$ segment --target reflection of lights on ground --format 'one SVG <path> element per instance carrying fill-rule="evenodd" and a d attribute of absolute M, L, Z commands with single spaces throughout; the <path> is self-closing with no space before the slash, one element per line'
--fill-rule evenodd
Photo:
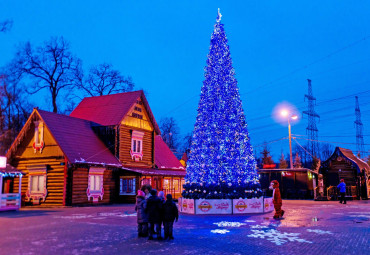
<path fill-rule="evenodd" d="M 318 234 L 331 234 L 329 235 L 334 234 L 330 231 L 326 231 L 317 229 L 307 229 L 308 232 L 312 232 Z"/>
<path fill-rule="evenodd" d="M 281 245 L 287 242 L 302 242 L 311 243 L 313 242 L 297 237 L 301 234 L 299 233 L 293 233 L 281 232 L 277 230 L 273 229 L 263 230 L 256 230 L 252 229 L 253 234 L 248 235 L 248 237 L 251 237 L 264 239 L 268 240 L 277 245 Z"/>
<path fill-rule="evenodd" d="M 246 220 L 243 222 L 252 223 L 257 222 L 254 220 Z"/>
<path fill-rule="evenodd" d="M 213 224 L 217 225 L 219 227 L 239 227 L 243 225 L 247 225 L 244 223 L 237 222 L 233 222 L 221 221 L 223 222 L 213 223 Z"/>
<path fill-rule="evenodd" d="M 221 234 L 225 234 L 231 231 L 224 229 L 214 229 L 216 230 L 211 230 L 212 233 Z"/>

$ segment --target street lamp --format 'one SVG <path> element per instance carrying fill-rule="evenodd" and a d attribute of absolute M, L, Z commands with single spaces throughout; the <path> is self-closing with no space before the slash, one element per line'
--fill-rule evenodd
<path fill-rule="evenodd" d="M 289 140 L 290 157 L 290 169 L 293 169 L 293 164 L 292 153 L 291 136 L 291 128 L 290 119 L 296 120 L 298 117 L 297 115 L 293 115 L 286 110 L 282 110 L 281 113 L 281 114 L 283 117 L 287 117 L 288 121 Z"/>

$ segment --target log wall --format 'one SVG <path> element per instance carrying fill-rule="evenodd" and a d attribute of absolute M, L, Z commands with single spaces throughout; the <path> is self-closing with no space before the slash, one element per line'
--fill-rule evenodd
<path fill-rule="evenodd" d="M 24 175 L 22 178 L 22 200 L 24 205 L 25 196 L 29 182 L 29 176 L 28 167 L 36 165 L 45 165 L 47 170 L 47 181 L 46 186 L 48 194 L 47 194 L 45 202 L 43 202 L 39 205 L 33 205 L 39 207 L 45 207 L 63 206 L 64 176 L 64 155 L 60 148 L 44 124 L 44 140 L 45 146 L 42 152 L 38 151 L 35 153 L 32 146 L 34 141 L 34 126 L 33 122 L 30 126 L 21 142 L 17 147 L 10 160 L 10 162 L 13 166 L 22 171 Z M 15 177 L 14 190 L 18 190 L 19 184 L 19 179 Z M 27 203 L 26 205 L 32 205 L 31 203 Z"/>
<path fill-rule="evenodd" d="M 89 172 L 88 168 L 79 167 L 72 169 L 72 190 L 71 194 L 72 198 L 72 205 L 93 204 L 103 204 L 115 202 L 117 195 L 116 185 L 116 181 L 114 177 L 115 173 L 112 169 L 106 169 L 104 172 L 103 181 L 103 185 L 104 191 L 103 200 L 99 200 L 97 203 L 93 203 L 91 197 L 89 202 L 87 195 L 88 181 L 88 176 Z"/>
<path fill-rule="evenodd" d="M 154 146 L 153 141 L 153 131 L 149 131 L 147 130 L 130 127 L 131 126 L 121 125 L 120 130 L 120 140 L 119 159 L 124 166 L 141 167 L 149 167 L 149 168 L 153 166 L 153 150 Z M 130 149 L 131 151 L 131 138 L 132 130 L 136 130 L 144 133 L 143 142 L 143 157 L 141 161 L 136 161 L 131 158 Z"/>

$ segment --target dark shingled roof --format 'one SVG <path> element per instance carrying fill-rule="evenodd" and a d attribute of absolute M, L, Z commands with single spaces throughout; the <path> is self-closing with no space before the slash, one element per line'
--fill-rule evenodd
<path fill-rule="evenodd" d="M 71 163 L 79 163 L 102 164 L 118 166 L 122 166 L 120 163 L 93 131 L 91 127 L 92 122 L 64 115 L 49 112 L 40 110 L 37 111 L 63 152 Z"/>
<path fill-rule="evenodd" d="M 88 120 L 101 125 L 106 126 L 112 126 L 119 125 L 136 101 L 140 96 L 145 106 L 148 113 L 149 117 L 152 122 L 154 126 L 155 131 L 160 135 L 160 130 L 155 120 L 148 103 L 142 90 L 138 91 L 130 92 L 101 96 L 91 97 L 84 98 L 80 103 L 73 111 L 70 115 L 72 117 Z"/>
<path fill-rule="evenodd" d="M 159 169 L 179 169 L 184 170 L 184 168 L 180 162 L 172 152 L 167 145 L 163 140 L 159 134 L 155 138 L 155 164 L 158 168 Z"/>
<path fill-rule="evenodd" d="M 365 172 L 370 172 L 370 168 L 368 164 L 353 154 L 353 152 L 349 149 L 342 148 L 338 147 L 336 147 L 336 151 L 338 149 L 342 154 L 345 157 L 351 161 L 357 166 L 358 172 L 365 170 Z"/>

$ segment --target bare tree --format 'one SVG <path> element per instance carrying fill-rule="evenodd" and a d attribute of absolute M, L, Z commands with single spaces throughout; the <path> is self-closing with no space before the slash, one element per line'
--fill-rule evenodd
<path fill-rule="evenodd" d="M 18 80 L 9 78 L 13 76 L 0 75 L 0 154 L 4 154 L 14 140 L 17 135 L 27 120 L 30 113 L 32 109 L 25 97 L 24 89 L 20 85 Z"/>
<path fill-rule="evenodd" d="M 18 48 L 16 55 L 9 67 L 17 71 L 20 77 L 31 79 L 32 82 L 27 91 L 30 94 L 34 94 L 43 89 L 49 89 L 53 108 L 53 112 L 58 113 L 57 101 L 57 97 L 60 91 L 66 89 L 72 89 L 77 83 L 78 77 L 81 77 L 82 73 L 81 68 L 81 61 L 71 54 L 69 43 L 62 37 L 53 37 L 42 45 L 36 48 L 32 47 L 30 42 L 28 42 Z"/>
<path fill-rule="evenodd" d="M 173 117 L 165 117 L 167 118 L 162 118 L 160 122 L 160 129 L 162 134 L 162 138 L 164 141 L 173 152 L 177 152 L 177 151 L 179 144 L 179 128 L 177 124 L 177 123 Z"/>
<path fill-rule="evenodd" d="M 91 67 L 88 76 L 85 80 L 81 77 L 78 87 L 86 93 L 91 96 L 99 96 L 125 92 L 132 91 L 134 84 L 132 81 L 131 77 L 124 77 L 118 70 L 114 70 L 111 64 L 104 63 L 99 65 Z"/>
<path fill-rule="evenodd" d="M 193 136 L 192 132 L 190 132 L 184 137 L 183 142 L 182 151 L 188 154 L 190 151 L 192 140 L 192 136 Z"/>
<path fill-rule="evenodd" d="M 323 143 L 322 145 L 321 143 L 320 149 L 321 159 L 322 161 L 326 161 L 332 154 L 334 151 L 334 146 L 330 145 L 332 144 L 327 143 Z"/>
<path fill-rule="evenodd" d="M 13 21 L 11 20 L 7 20 L 0 22 L 0 32 L 8 32 L 11 28 L 13 24 Z"/>

